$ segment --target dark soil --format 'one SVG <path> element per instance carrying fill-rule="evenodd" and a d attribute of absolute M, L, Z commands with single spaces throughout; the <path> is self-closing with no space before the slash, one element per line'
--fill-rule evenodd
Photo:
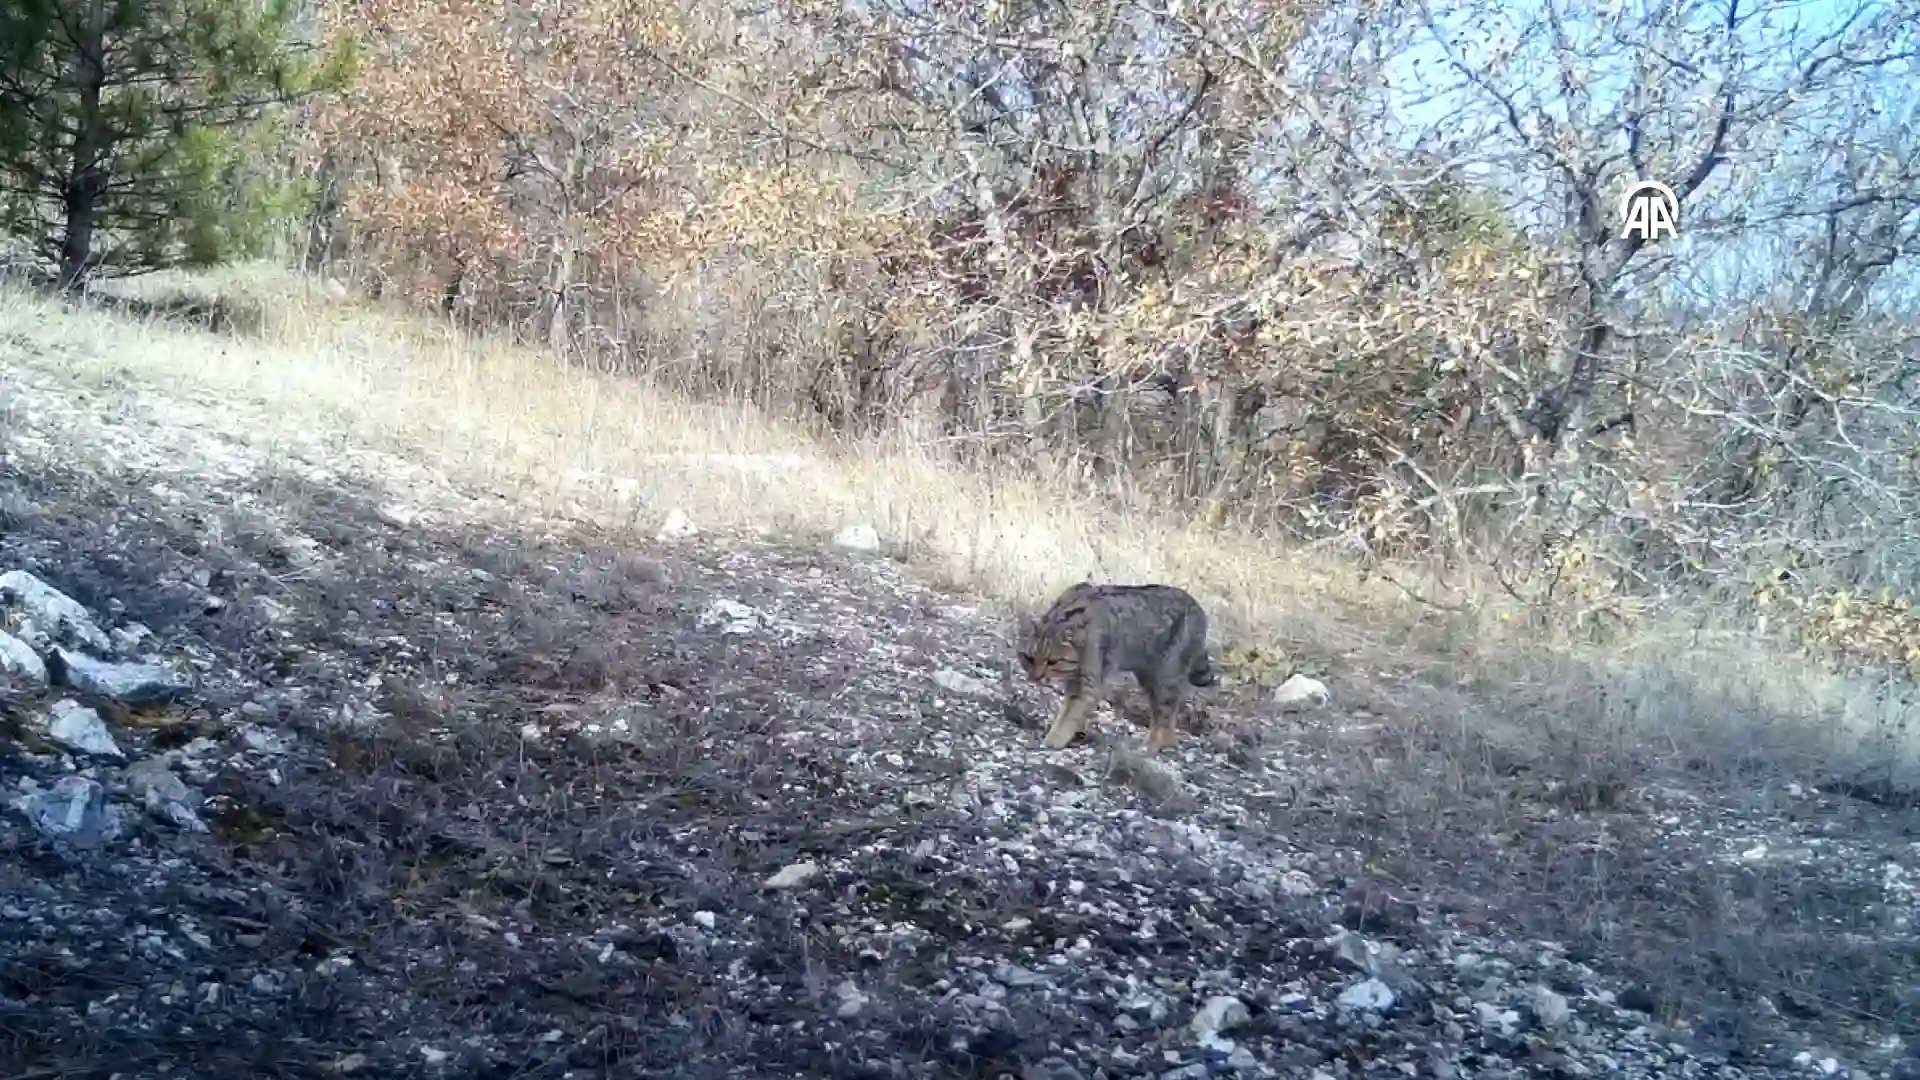
<path fill-rule="evenodd" d="M 408 523 L 355 490 L 270 473 L 218 490 L 154 495 L 152 480 L 12 466 L 0 473 L 0 569 L 28 568 L 115 624 L 142 622 L 201 682 L 184 706 L 111 718 L 130 754 L 198 759 L 210 833 L 198 836 L 134 814 L 124 836 L 92 851 L 41 836 L 17 813 L 0 816 L 0 1077 L 162 1076 L 1195 1077 L 1210 1075 L 1592 1075 L 1608 1061 L 1629 1074 L 1793 1075 L 1794 1023 L 1911 1025 L 1912 916 L 1885 892 L 1822 871 L 1714 861 L 1713 806 L 1540 788 L 1492 769 L 1449 787 L 1431 775 L 1462 751 L 1423 743 L 1418 726 L 1343 734 L 1340 712 L 1314 726 L 1265 718 L 1250 691 L 1218 691 L 1169 769 L 1140 765 L 1117 748 L 1142 734 L 1108 718 L 1089 747 L 1047 755 L 1033 728 L 1053 698 L 1023 685 L 1012 699 L 942 690 L 933 673 L 962 672 L 999 692 L 1000 631 L 882 557 L 754 543 L 635 546 L 608 534 Z M 1874 927 L 1871 949 L 1786 987 L 1758 932 L 1798 957 L 1842 938 L 1781 939 L 1777 928 L 1819 910 Z M 1776 846 L 1851 828 L 1894 850 L 1900 818 L 1820 797 L 1766 816 Z M 78 766 L 20 736 L 39 700 L 18 689 L 5 700 L 16 737 L 0 736 L 0 790 Z M 1241 1000 L 1249 1016 L 1220 1040 L 1198 1038 L 1188 1022 L 1208 998 Z M 1338 995 L 1371 975 L 1393 994 L 1385 1009 L 1341 1005 Z M 795 888 L 766 888 L 769 876 L 808 861 L 819 874 Z M 1550 988 L 1575 1017 L 1556 1023 L 1536 995 Z"/>

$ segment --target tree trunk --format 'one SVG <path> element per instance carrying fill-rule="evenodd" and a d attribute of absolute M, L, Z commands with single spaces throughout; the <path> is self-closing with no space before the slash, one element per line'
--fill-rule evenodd
<path fill-rule="evenodd" d="M 1240 461 L 1235 441 L 1236 400 L 1231 388 L 1208 381 L 1195 388 L 1202 415 L 1207 425 L 1203 476 L 1207 476 L 1208 488 L 1202 499 L 1201 516 L 1206 523 L 1215 527 L 1223 525 L 1240 483 Z"/>
<path fill-rule="evenodd" d="M 94 268 L 93 240 L 99 199 L 106 187 L 107 177 L 100 163 L 109 148 L 110 136 L 104 129 L 100 102 L 105 81 L 104 60 L 104 37 L 107 12 L 105 0 L 91 0 L 84 40 L 78 43 L 72 60 L 79 101 L 77 124 L 68 179 L 63 190 L 65 217 L 61 251 L 59 285 L 65 291 L 79 291 Z"/>
<path fill-rule="evenodd" d="M 321 273 L 331 265 L 339 246 L 337 229 L 344 202 L 344 180 L 331 151 L 322 156 L 316 171 L 316 192 L 308 223 L 303 264 L 309 273 Z"/>
<path fill-rule="evenodd" d="M 569 236 L 551 257 L 548 287 L 549 307 L 546 330 L 548 347 L 562 362 L 570 362 L 572 358 L 571 310 L 570 299 L 573 282 L 574 247 Z"/>

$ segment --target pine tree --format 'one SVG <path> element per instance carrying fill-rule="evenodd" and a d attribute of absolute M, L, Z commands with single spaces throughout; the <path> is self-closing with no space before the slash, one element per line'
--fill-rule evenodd
<path fill-rule="evenodd" d="M 273 134 L 276 108 L 339 84 L 348 73 L 349 51 L 324 54 L 300 40 L 298 0 L 0 0 L 0 232 L 26 249 L 69 290 L 97 275 L 125 276 L 181 265 L 205 265 L 256 251 L 270 224 L 296 207 L 300 186 L 263 168 L 260 149 Z"/>

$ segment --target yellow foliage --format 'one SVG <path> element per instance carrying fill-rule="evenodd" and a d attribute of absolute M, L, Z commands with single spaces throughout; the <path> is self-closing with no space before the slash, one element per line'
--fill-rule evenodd
<path fill-rule="evenodd" d="M 1793 588 L 1798 582 L 1785 567 L 1766 572 L 1754 589 L 1756 607 L 1782 613 L 1793 636 L 1804 652 L 1833 663 L 1857 663 L 1904 668 L 1909 677 L 1920 677 L 1920 616 L 1909 599 L 1884 590 L 1875 596 L 1863 596 L 1846 589 L 1800 591 Z"/>
<path fill-rule="evenodd" d="M 1294 667 L 1285 651 L 1275 646 L 1252 643 L 1236 643 L 1220 650 L 1213 664 L 1229 683 L 1255 685 L 1264 688 L 1276 687 L 1293 673 Z"/>

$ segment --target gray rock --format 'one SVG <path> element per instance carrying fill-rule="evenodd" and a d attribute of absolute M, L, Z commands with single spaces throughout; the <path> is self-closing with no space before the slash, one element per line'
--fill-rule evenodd
<path fill-rule="evenodd" d="M 42 511 L 39 505 L 17 492 L 0 493 L 0 530 L 11 532 L 19 530 L 23 524 L 38 516 Z"/>
<path fill-rule="evenodd" d="M 105 723 L 94 709 L 88 708 L 69 698 L 63 698 L 50 706 L 47 734 L 50 739 L 72 752 L 122 760 L 127 756 L 117 745 Z"/>
<path fill-rule="evenodd" d="M 0 631 L 0 671 L 24 681 L 34 688 L 44 687 L 49 681 L 48 671 L 43 661 L 30 645 L 13 635 Z"/>
<path fill-rule="evenodd" d="M 944 668 L 935 672 L 931 679 L 940 687 L 956 694 L 969 697 L 990 699 L 996 697 L 995 688 L 987 682 L 952 669 Z"/>
<path fill-rule="evenodd" d="M 1141 992 L 1121 1003 L 1120 1008 L 1127 1013 L 1145 1015 L 1151 1023 L 1157 1024 L 1164 1023 L 1170 1011 L 1165 999 L 1156 994 Z"/>
<path fill-rule="evenodd" d="M 1037 1062 L 1031 1062 L 1022 1066 L 1019 1080 L 1084 1080 L 1084 1074 L 1067 1059 L 1057 1056 L 1049 1056 Z"/>
<path fill-rule="evenodd" d="M 39 630 L 55 641 L 65 637 L 78 645 L 104 652 L 111 651 L 111 641 L 97 626 L 84 606 L 26 571 L 14 570 L 0 575 L 0 597 L 23 608 Z"/>
<path fill-rule="evenodd" d="M 1503 1009 L 1496 1005 L 1483 1001 L 1474 1003 L 1474 1011 L 1482 1029 L 1505 1036 L 1513 1036 L 1518 1030 L 1520 1018 L 1516 1011 Z"/>
<path fill-rule="evenodd" d="M 1106 766 L 1106 779 L 1131 787 L 1152 802 L 1159 804 L 1177 804 L 1189 794 L 1180 776 L 1169 766 L 1143 753 L 1119 746 L 1109 755 Z"/>
<path fill-rule="evenodd" d="M 843 1019 L 853 1018 L 863 1011 L 869 1000 L 868 996 L 851 980 L 844 980 L 836 989 L 837 1004 L 835 1012 L 837 1016 Z"/>
<path fill-rule="evenodd" d="M 1260 1067 L 1257 1058 L 1244 1046 L 1236 1046 L 1228 1055 L 1225 1061 L 1226 1068 L 1236 1071 L 1251 1071 Z"/>
<path fill-rule="evenodd" d="M 191 832 L 204 833 L 209 831 L 208 827 L 199 817 L 193 806 L 199 801 L 197 794 L 177 777 L 165 759 L 151 758 L 136 763 L 128 768 L 126 775 L 129 788 L 142 803 L 149 815 L 158 820 Z"/>
<path fill-rule="evenodd" d="M 1249 1022 L 1251 1016 L 1247 1006 L 1237 998 L 1230 995 L 1218 995 L 1208 999 L 1196 1013 L 1189 1027 L 1200 1041 L 1208 1041 L 1213 1037 Z"/>
<path fill-rule="evenodd" d="M 239 734 L 242 745 L 247 749 L 268 757 L 277 757 L 285 754 L 289 748 L 289 737 L 259 725 L 250 724 L 241 729 Z"/>
<path fill-rule="evenodd" d="M 772 875 L 763 884 L 763 888 L 770 890 L 788 890 L 797 888 L 812 880 L 819 872 L 819 866 L 809 860 L 789 865 Z"/>
<path fill-rule="evenodd" d="M 1367 941 L 1360 935 L 1348 930 L 1340 930 L 1325 941 L 1336 958 L 1353 971 L 1373 974 L 1374 962 Z"/>
<path fill-rule="evenodd" d="M 1321 890 L 1310 876 L 1296 869 L 1285 872 L 1279 880 L 1280 888 L 1291 897 L 1306 897 L 1315 895 Z"/>
<path fill-rule="evenodd" d="M 75 689 L 105 697 L 130 707 L 140 707 L 164 704 L 177 700 L 190 689 L 190 684 L 184 676 L 167 665 L 155 662 L 108 662 L 74 651 L 55 649 L 53 655 L 56 659 L 54 675 L 60 683 Z"/>
<path fill-rule="evenodd" d="M 82 776 L 63 776 L 48 790 L 33 792 L 15 800 L 14 805 L 24 813 L 35 828 L 45 835 L 85 845 L 112 839 L 122 831 L 118 809 L 108 804 L 105 789 L 98 781 Z"/>
<path fill-rule="evenodd" d="M 1541 1026 L 1548 1029 L 1556 1029 L 1562 1026 L 1570 1019 L 1571 1009 L 1567 999 L 1547 986 L 1536 984 L 1529 991 L 1529 1004 Z"/>
<path fill-rule="evenodd" d="M 290 621 L 293 617 L 293 613 L 285 606 L 269 597 L 263 596 L 257 596 L 252 599 L 256 610 L 267 622 L 279 625 Z"/>
<path fill-rule="evenodd" d="M 1337 998 L 1339 1005 L 1350 1009 L 1379 1012 L 1390 1008 L 1396 1000 L 1394 992 L 1383 982 L 1376 978 L 1368 978 L 1345 989 Z"/>
<path fill-rule="evenodd" d="M 1044 975 L 1020 966 L 1003 963 L 996 967 L 993 976 L 995 981 L 1012 988 L 1019 988 L 1044 985 L 1049 981 Z"/>
<path fill-rule="evenodd" d="M 770 622 L 764 613 L 748 605 L 724 598 L 715 600 L 700 616 L 699 623 L 704 627 L 718 626 L 723 635 L 750 635 L 767 628 Z"/>

